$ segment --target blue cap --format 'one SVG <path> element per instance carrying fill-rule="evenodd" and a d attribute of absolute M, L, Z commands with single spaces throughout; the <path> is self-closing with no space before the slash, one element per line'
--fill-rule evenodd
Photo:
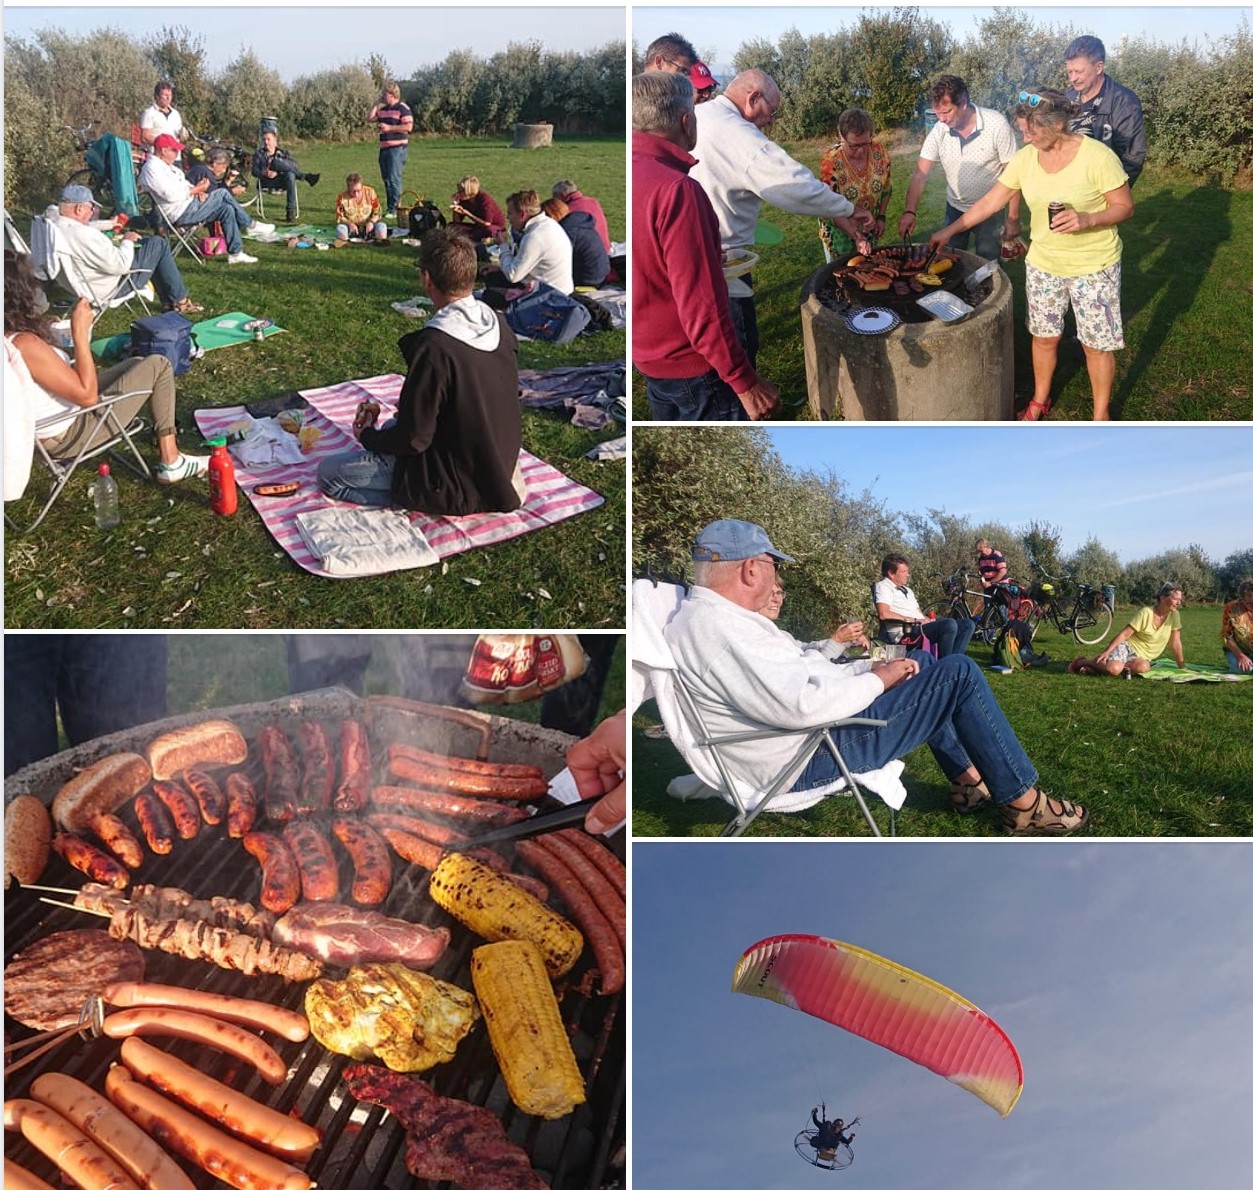
<path fill-rule="evenodd" d="M 90 188 L 84 185 L 74 184 L 65 186 L 61 192 L 59 201 L 63 203 L 90 203 L 99 207 Z"/>
<path fill-rule="evenodd" d="M 773 546 L 764 530 L 758 525 L 738 520 L 722 519 L 707 525 L 698 535 L 692 550 L 692 558 L 697 561 L 730 561 L 747 559 L 766 553 L 779 561 L 793 563 L 795 559 L 779 551 Z"/>

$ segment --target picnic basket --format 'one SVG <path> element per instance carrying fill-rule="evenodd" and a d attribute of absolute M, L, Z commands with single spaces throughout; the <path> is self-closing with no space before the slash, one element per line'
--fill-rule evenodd
<path fill-rule="evenodd" d="M 396 219 L 398 228 L 405 231 L 410 230 L 410 214 L 415 206 L 420 206 L 424 200 L 424 196 L 413 189 L 402 191 L 397 200 L 396 207 Z M 407 201 L 410 197 L 413 201 Z"/>

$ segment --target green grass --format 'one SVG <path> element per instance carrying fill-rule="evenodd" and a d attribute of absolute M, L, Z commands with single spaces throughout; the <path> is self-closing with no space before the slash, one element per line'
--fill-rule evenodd
<path fill-rule="evenodd" d="M 213 515 L 202 480 L 165 489 L 118 467 L 123 523 L 107 535 L 96 531 L 88 492 L 93 469 L 78 473 L 39 529 L 27 536 L 5 535 L 5 622 L 8 627 L 63 628 L 552 627 L 614 627 L 623 624 L 626 486 L 623 463 L 592 463 L 582 457 L 597 441 L 620 435 L 620 426 L 597 434 L 574 428 L 563 414 L 523 411 L 523 443 L 527 449 L 606 497 L 602 507 L 507 543 L 455 556 L 444 565 L 348 582 L 317 578 L 292 563 L 244 500 L 234 518 Z M 183 276 L 208 317 L 238 308 L 273 319 L 291 333 L 207 354 L 178 382 L 180 443 L 187 450 L 199 447 L 191 411 L 204 406 L 223 406 L 404 368 L 396 342 L 418 325 L 390 309 L 390 303 L 421 293 L 412 247 L 356 247 L 328 253 L 245 241 L 257 265 L 228 267 L 221 258 L 202 266 L 180 257 Z M 511 191 L 533 187 L 546 196 L 554 180 L 571 177 L 603 203 L 614 239 L 625 238 L 625 154 L 622 139 L 568 139 L 548 150 L 512 151 L 504 141 L 414 139 L 410 147 L 405 183 L 446 209 L 457 179 L 473 172 L 500 203 Z M 290 145 L 304 169 L 324 174 L 316 189 L 301 185 L 302 221 L 333 225 L 334 201 L 346 173 L 356 170 L 382 194 L 374 144 Z M 581 337 L 568 345 L 520 344 L 521 367 L 545 368 L 624 358 L 624 331 Z M 130 315 L 113 311 L 99 324 L 98 336 L 126 330 Z M 30 496 L 7 508 L 25 525 L 38 507 Z M 34 474 L 30 492 L 47 493 L 46 476 Z M 154 460 L 151 437 L 140 446 Z M 267 212 L 282 212 L 282 197 Z"/>
<path fill-rule="evenodd" d="M 1092 815 L 1088 834 L 1104 836 L 1241 836 L 1253 833 L 1253 745 L 1247 727 L 1251 690 L 1247 684 L 1167 684 L 1140 679 L 1084 678 L 1065 674 L 1064 664 L 1078 655 L 1095 653 L 1046 625 L 1037 635 L 1035 647 L 1050 654 L 1049 669 L 988 676 L 999 702 L 1040 775 L 1042 789 L 1084 803 Z M 664 792 L 671 777 L 690 771 L 667 740 L 648 740 L 642 729 L 657 721 L 655 704 L 649 703 L 635 716 L 633 746 L 633 829 L 636 836 L 717 835 L 731 817 L 730 805 L 718 799 L 682 803 Z M 898 833 L 908 836 L 996 836 L 995 816 L 986 813 L 965 818 L 950 811 L 947 782 L 926 747 L 905 757 L 908 799 L 898 818 Z M 865 825 L 851 798 L 829 798 L 800 814 L 763 814 L 749 827 L 749 836 L 823 836 L 865 835 Z M 1190 662 L 1223 664 L 1219 605 L 1182 609 L 1185 658 Z M 983 665 L 991 664 L 990 649 L 974 643 L 968 654 Z M 1114 632 L 1125 626 L 1132 609 L 1123 608 L 1115 615 Z M 870 795 L 881 828 L 886 824 L 886 809 Z"/>
<path fill-rule="evenodd" d="M 1118 227 L 1124 244 L 1122 294 L 1125 349 L 1118 353 L 1111 414 L 1118 420 L 1232 420 L 1249 418 L 1253 386 L 1253 352 L 1249 352 L 1253 290 L 1248 263 L 1253 257 L 1253 191 L 1205 185 L 1150 164 L 1134 189 L 1135 216 Z M 786 232 L 779 246 L 759 248 L 761 263 L 754 272 L 761 345 L 757 370 L 782 390 L 786 418 L 810 419 L 799 311 L 801 286 L 824 263 L 815 219 L 786 214 L 766 204 L 761 216 Z M 1091 392 L 1079 344 L 1064 342 L 1054 383 L 1052 420 L 1091 420 Z M 1024 263 L 1020 259 L 1004 267 L 1014 286 L 1016 408 L 1024 408 L 1032 391 L 1031 342 L 1026 326 Z M 893 156 L 893 188 L 884 241 L 893 242 L 917 152 L 916 145 Z M 943 223 L 946 190 L 941 170 L 933 170 L 918 209 L 917 238 L 924 238 Z M 816 173 L 825 144 L 806 142 L 784 147 Z M 649 418 L 642 380 L 635 376 L 633 409 L 637 420 Z"/>

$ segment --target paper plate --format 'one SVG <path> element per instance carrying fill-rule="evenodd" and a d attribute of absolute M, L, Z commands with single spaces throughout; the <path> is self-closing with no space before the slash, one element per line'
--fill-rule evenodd
<path fill-rule="evenodd" d="M 763 220 L 758 220 L 755 230 L 754 243 L 758 245 L 776 245 L 783 242 L 785 237 L 783 231 L 775 225 Z"/>
<path fill-rule="evenodd" d="M 902 323 L 900 316 L 892 310 L 877 307 L 864 309 L 847 316 L 846 324 L 852 332 L 863 335 L 877 335 L 889 332 Z"/>

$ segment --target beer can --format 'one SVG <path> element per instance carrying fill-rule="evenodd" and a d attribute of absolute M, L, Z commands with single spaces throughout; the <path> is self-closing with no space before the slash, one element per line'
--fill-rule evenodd
<path fill-rule="evenodd" d="M 1049 224 L 1051 230 L 1054 225 L 1056 216 L 1065 210 L 1065 204 L 1059 201 L 1053 201 L 1048 204 Z"/>

